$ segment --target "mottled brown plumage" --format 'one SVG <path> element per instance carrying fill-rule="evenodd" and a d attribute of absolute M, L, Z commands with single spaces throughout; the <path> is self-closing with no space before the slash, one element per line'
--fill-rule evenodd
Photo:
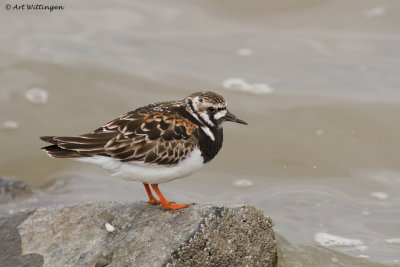
<path fill-rule="evenodd" d="M 89 157 L 93 155 L 98 155 L 109 156 L 120 160 L 124 162 L 135 161 L 141 161 L 161 165 L 173 165 L 186 158 L 197 145 L 199 141 L 194 137 L 194 132 L 198 130 L 198 126 L 194 123 L 178 114 L 178 109 L 182 106 L 182 101 L 176 101 L 172 102 L 165 102 L 146 106 L 125 114 L 90 133 L 74 137 L 52 136 L 41 137 L 42 140 L 49 142 L 64 150 L 65 157 Z M 46 150 L 51 154 L 57 156 L 63 154 L 54 147 Z"/>

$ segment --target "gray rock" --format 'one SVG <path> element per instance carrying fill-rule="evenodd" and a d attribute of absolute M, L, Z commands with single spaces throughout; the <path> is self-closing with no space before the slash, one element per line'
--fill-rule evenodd
<path fill-rule="evenodd" d="M 43 256 L 38 254 L 28 254 L 22 255 L 22 248 L 21 237 L 19 234 L 17 227 L 21 223 L 28 217 L 33 213 L 31 212 L 20 212 L 20 213 L 11 217 L 6 217 L 0 218 L 0 266 L 25 266 L 34 267 L 43 265 Z"/>
<path fill-rule="evenodd" d="M 2 233 L 12 233 L 6 241 L 13 251 L 0 253 L 0 262 L 16 263 L 11 265 L 43 266 L 247 266 L 277 266 L 277 250 L 271 220 L 263 215 L 261 211 L 249 206 L 226 206 L 194 205 L 178 211 L 167 211 L 143 202 L 107 202 L 69 206 L 55 206 L 22 213 L 0 219 Z M 105 228 L 107 223 L 114 227 Z M 1 235 L 0 244 L 5 242 Z M 3 252 L 4 243 L 0 248 Z"/>

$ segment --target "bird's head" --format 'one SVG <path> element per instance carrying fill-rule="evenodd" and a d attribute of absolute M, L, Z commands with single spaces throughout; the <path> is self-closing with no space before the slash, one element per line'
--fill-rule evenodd
<path fill-rule="evenodd" d="M 225 121 L 231 121 L 236 122 L 242 124 L 248 124 L 246 122 L 238 118 L 227 109 L 227 104 L 224 98 L 220 95 L 210 91 L 203 91 L 201 92 L 196 92 L 185 98 L 186 110 L 196 119 L 201 123 L 209 127 L 209 128 L 218 127 Z"/>

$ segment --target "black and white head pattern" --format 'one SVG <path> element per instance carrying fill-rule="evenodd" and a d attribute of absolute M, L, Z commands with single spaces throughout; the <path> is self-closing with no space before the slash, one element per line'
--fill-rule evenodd
<path fill-rule="evenodd" d="M 210 139 L 214 141 L 215 139 L 212 129 L 221 127 L 221 125 L 227 113 L 227 103 L 223 97 L 213 92 L 208 91 L 204 91 L 195 93 L 185 98 L 186 109 L 199 123 L 201 128 L 204 132 Z"/>

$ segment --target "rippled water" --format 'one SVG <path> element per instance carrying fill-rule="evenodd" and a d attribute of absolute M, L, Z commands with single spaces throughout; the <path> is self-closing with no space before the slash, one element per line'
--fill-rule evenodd
<path fill-rule="evenodd" d="M 226 124 L 224 146 L 217 158 L 195 175 L 160 186 L 167 197 L 178 202 L 193 201 L 199 203 L 244 203 L 255 205 L 274 219 L 280 253 L 280 266 L 400 266 L 400 153 L 400 49 L 399 17 L 400 7 L 398 1 L 236 1 L 199 1 L 98 1 L 94 4 L 71 1 L 63 3 L 66 7 L 62 12 L 0 10 L 0 147 L 0 174 L 19 178 L 46 191 L 46 203 L 106 200 L 145 200 L 146 195 L 142 185 L 117 179 L 99 168 L 65 160 L 49 159 L 39 148 L 44 145 L 37 137 L 43 135 L 75 135 L 89 131 L 125 112 L 145 104 L 162 100 L 179 99 L 197 90 L 213 90 L 225 96 L 232 112 L 249 122 L 248 126 Z"/>

